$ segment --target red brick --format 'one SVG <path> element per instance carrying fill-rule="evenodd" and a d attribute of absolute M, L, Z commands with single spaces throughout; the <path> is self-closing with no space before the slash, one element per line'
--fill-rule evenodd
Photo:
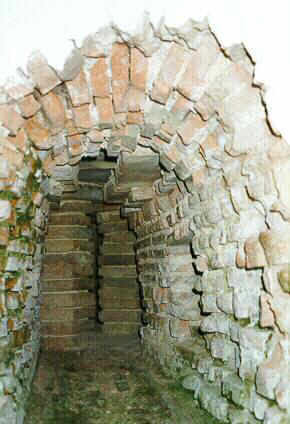
<path fill-rule="evenodd" d="M 92 120 L 90 110 L 90 108 L 88 104 L 86 104 L 81 106 L 73 108 L 74 117 L 75 121 L 76 127 L 81 128 L 87 129 L 91 127 L 92 125 Z"/>
<path fill-rule="evenodd" d="M 104 124 L 105 123 L 112 123 L 113 119 L 113 108 L 111 96 L 107 98 L 95 98 L 95 101 L 99 117 L 99 122 Z"/>
<path fill-rule="evenodd" d="M 123 103 L 124 102 L 124 98 L 129 86 L 129 50 L 127 44 L 114 44 L 112 51 L 112 84 L 113 98 L 114 108 L 116 112 L 126 112 L 127 110 Z"/>
<path fill-rule="evenodd" d="M 51 92 L 41 98 L 41 102 L 44 112 L 51 124 L 54 128 L 63 128 L 65 123 L 65 112 L 64 105 L 60 97 L 55 94 Z"/>
<path fill-rule="evenodd" d="M 54 70 L 49 66 L 46 59 L 39 51 L 33 53 L 30 57 L 27 65 L 27 69 L 31 76 L 33 80 L 39 89 L 42 94 L 46 94 L 55 87 L 61 83 L 61 82 Z"/>
<path fill-rule="evenodd" d="M 167 102 L 168 98 L 173 87 L 173 84 L 176 78 L 176 76 L 181 69 L 184 63 L 185 53 L 184 48 L 178 45 L 173 43 L 163 64 L 160 71 L 158 76 L 153 85 L 152 94 L 151 93 L 152 99 L 164 104 Z"/>
<path fill-rule="evenodd" d="M 92 67 L 90 71 L 92 88 L 93 96 L 98 97 L 108 97 L 110 94 L 110 82 L 108 70 L 108 66 L 106 62 L 105 58 L 99 58 L 96 64 Z"/>
<path fill-rule="evenodd" d="M 9 105 L 0 105 L 0 120 L 7 129 L 12 133 L 10 134 L 15 135 L 19 129 L 23 126 L 24 122 L 24 121 L 22 117 L 19 113 L 15 111 L 13 107 Z"/>
<path fill-rule="evenodd" d="M 90 99 L 88 87 L 87 82 L 85 75 L 83 71 L 81 71 L 76 78 L 75 77 L 72 81 L 66 82 L 67 89 L 68 89 L 73 106 L 80 106 L 87 103 L 90 103 Z"/>
<path fill-rule="evenodd" d="M 181 125 L 177 131 L 181 138 L 183 143 L 186 145 L 189 145 L 197 134 L 200 129 L 204 128 L 206 124 L 202 120 L 199 116 L 200 115 L 195 115 L 191 112 L 186 118 L 186 119 Z"/>
<path fill-rule="evenodd" d="M 136 48 L 132 48 L 131 51 L 131 66 L 130 70 L 131 84 L 136 88 L 145 93 L 146 87 L 148 68 L 148 59 Z"/>
<path fill-rule="evenodd" d="M 52 147 L 55 141 L 50 137 L 51 133 L 48 129 L 44 127 L 37 117 L 36 116 L 34 117 L 29 119 L 26 123 L 25 127 L 27 134 L 29 138 L 34 144 L 37 148 L 42 149 L 48 149 Z"/>
<path fill-rule="evenodd" d="M 30 95 L 25 97 L 18 102 L 19 107 L 24 118 L 29 118 L 31 117 L 37 113 L 41 106 L 35 99 L 33 95 Z"/>

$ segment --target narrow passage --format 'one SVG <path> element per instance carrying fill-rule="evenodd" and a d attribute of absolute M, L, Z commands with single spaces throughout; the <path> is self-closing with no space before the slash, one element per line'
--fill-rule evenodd
<path fill-rule="evenodd" d="M 44 351 L 41 355 L 29 402 L 25 424 L 142 424 L 187 424 L 192 423 L 199 424 L 214 424 L 218 422 L 204 411 L 197 408 L 192 416 L 192 393 L 179 390 L 163 376 L 151 365 L 149 370 L 146 358 L 142 357 L 140 342 L 135 336 L 109 336 L 99 334 L 97 350 L 77 352 L 58 352 Z M 174 403 L 183 398 L 184 408 L 177 410 Z M 190 416 L 186 416 L 186 402 L 191 403 Z"/>

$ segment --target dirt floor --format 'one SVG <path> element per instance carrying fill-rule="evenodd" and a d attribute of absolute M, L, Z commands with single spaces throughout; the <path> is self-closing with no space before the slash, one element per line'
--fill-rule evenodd
<path fill-rule="evenodd" d="M 110 337 L 100 336 L 97 351 L 71 352 L 64 353 L 42 352 L 34 382 L 28 406 L 28 412 L 25 424 L 146 424 L 173 424 L 202 423 L 213 424 L 218 422 L 202 410 L 192 408 L 192 393 L 177 388 L 156 369 L 152 374 L 147 368 L 142 357 L 139 339 L 126 336 Z M 178 408 L 178 397 L 182 398 L 183 405 L 189 404 L 190 413 L 185 412 L 186 407 Z M 158 385 L 154 383 L 153 373 L 158 380 Z"/>

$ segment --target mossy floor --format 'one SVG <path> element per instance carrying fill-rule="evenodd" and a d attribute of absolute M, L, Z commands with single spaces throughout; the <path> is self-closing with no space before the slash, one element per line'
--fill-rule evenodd
<path fill-rule="evenodd" d="M 142 357 L 139 340 L 135 338 L 125 337 L 116 337 L 110 338 L 101 336 L 98 345 L 98 351 L 91 351 L 67 353 L 42 352 L 28 405 L 28 412 L 25 424 L 115 424 L 163 424 L 207 423 L 218 423 L 203 411 L 192 408 L 190 415 L 194 414 L 194 421 L 179 417 L 173 412 L 176 407 L 175 402 L 181 396 L 187 405 L 192 406 L 190 393 L 180 393 L 174 386 L 162 378 L 162 384 L 155 387 L 151 372 L 149 373 Z M 155 376 L 159 374 L 156 369 Z"/>

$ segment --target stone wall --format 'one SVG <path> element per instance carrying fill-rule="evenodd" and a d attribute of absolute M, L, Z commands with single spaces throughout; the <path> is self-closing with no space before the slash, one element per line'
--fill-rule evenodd
<path fill-rule="evenodd" d="M 87 349 L 91 344 L 88 337 L 90 332 L 96 333 L 96 318 L 97 314 L 96 295 L 96 251 L 97 237 L 96 230 L 91 218 L 85 213 L 92 213 L 93 206 L 91 201 L 69 200 L 64 200 L 58 203 L 52 203 L 48 226 L 48 231 L 45 238 L 45 255 L 43 259 L 43 268 L 41 276 L 42 301 L 41 310 L 41 324 L 42 348 L 46 350 L 80 350 Z"/>
<path fill-rule="evenodd" d="M 6 361 L 1 374 L 1 413 L 14 424 L 13 409 L 17 404 L 20 423 L 38 344 L 37 306 L 42 237 L 48 206 L 40 191 L 61 197 L 65 187 L 77 187 L 78 164 L 83 156 L 97 157 L 101 150 L 117 160 L 117 165 L 104 189 L 104 202 L 122 204 L 129 213 L 129 222 L 137 234 L 138 273 L 143 287 L 148 325 L 143 328 L 144 348 L 156 358 L 182 384 L 203 407 L 222 420 L 234 423 L 260 421 L 273 424 L 287 422 L 290 413 L 289 394 L 289 279 L 290 233 L 289 185 L 290 151 L 288 144 L 271 128 L 264 99 L 264 87 L 255 81 L 253 60 L 242 44 L 223 49 L 206 22 L 189 21 L 181 28 L 169 28 L 162 22 L 156 29 L 146 19 L 141 31 L 133 36 L 113 27 L 88 35 L 80 49 L 74 49 L 61 72 L 56 72 L 38 51 L 29 58 L 28 75 L 20 73 L 17 81 L 9 81 L 0 93 L 0 133 L 1 235 L 2 327 L 1 350 Z M 31 249 L 23 248 L 22 243 L 28 243 Z M 22 360 L 27 367 L 19 367 Z"/>
<path fill-rule="evenodd" d="M 128 229 L 128 223 L 127 219 L 121 217 L 120 205 L 107 211 L 97 213 L 97 220 L 98 224 L 97 229 L 102 238 L 99 249 L 98 261 L 99 287 L 98 294 L 100 307 L 99 318 L 103 323 L 102 331 L 107 334 L 133 334 L 137 335 L 141 322 L 141 312 L 140 307 L 141 303 L 137 279 L 135 254 L 134 245 L 136 238 L 134 233 Z"/>

